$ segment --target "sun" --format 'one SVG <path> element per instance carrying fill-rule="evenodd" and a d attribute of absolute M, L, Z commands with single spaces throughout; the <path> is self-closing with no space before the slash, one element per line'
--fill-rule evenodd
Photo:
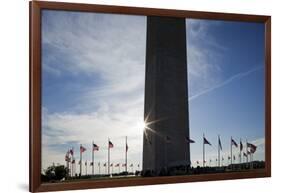
<path fill-rule="evenodd" d="M 141 127 L 144 131 L 147 127 L 147 125 L 145 121 L 142 121 L 140 124 L 140 129 Z"/>

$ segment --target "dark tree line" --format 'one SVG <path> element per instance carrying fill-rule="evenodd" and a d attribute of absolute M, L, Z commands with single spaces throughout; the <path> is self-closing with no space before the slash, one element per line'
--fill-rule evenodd
<path fill-rule="evenodd" d="M 59 181 L 63 179 L 66 179 L 68 177 L 69 169 L 67 168 L 63 165 L 56 165 L 58 166 L 53 165 L 51 166 L 50 166 L 43 172 L 46 174 L 42 174 L 42 181 L 45 182 Z"/>

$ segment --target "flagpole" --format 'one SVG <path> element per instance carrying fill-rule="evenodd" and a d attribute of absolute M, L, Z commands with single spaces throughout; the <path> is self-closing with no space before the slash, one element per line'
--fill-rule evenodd
<path fill-rule="evenodd" d="M 67 157 L 67 152 L 65 156 L 65 161 L 66 165 L 65 166 L 67 169 L 68 171 L 68 165 L 67 162 L 68 164 L 67 160 L 68 158 Z"/>
<path fill-rule="evenodd" d="M 86 173 L 86 177 L 87 175 L 87 160 L 85 163 Z"/>
<path fill-rule="evenodd" d="M 73 176 L 73 166 L 74 154 L 74 150 L 72 146 L 72 153 L 71 166 L 71 176 Z"/>
<path fill-rule="evenodd" d="M 249 156 L 250 154 L 250 169 L 252 169 L 252 156 L 251 149 L 249 152 L 250 152 Z"/>
<path fill-rule="evenodd" d="M 94 140 L 92 146 L 93 146 L 92 149 L 92 175 L 94 175 Z"/>
<path fill-rule="evenodd" d="M 108 174 L 110 174 L 110 152 L 109 141 L 110 141 L 108 137 Z"/>
<path fill-rule="evenodd" d="M 127 135 L 125 138 L 126 145 L 125 143 L 126 147 L 125 145 L 125 165 L 126 163 L 125 167 L 125 171 L 127 172 Z"/>
<path fill-rule="evenodd" d="M 220 135 L 218 135 L 218 167 L 220 167 L 220 142 L 219 144 L 220 139 Z"/>
<path fill-rule="evenodd" d="M 69 176 L 70 171 L 69 173 L 70 170 L 69 161 L 70 157 L 69 159 L 70 155 L 69 157 L 70 151 L 68 148 L 67 155 L 67 176 Z"/>
<path fill-rule="evenodd" d="M 252 153 L 250 149 L 250 167 L 252 170 L 252 163 L 253 165 L 252 160 Z"/>
<path fill-rule="evenodd" d="M 240 137 L 239 151 L 239 163 L 240 161 L 239 167 L 241 170 L 242 166 L 241 167 L 242 160 L 241 153 L 241 149 L 242 145 L 241 147 L 242 141 Z"/>
<path fill-rule="evenodd" d="M 74 175 L 76 178 L 76 161 L 74 161 Z"/>
<path fill-rule="evenodd" d="M 246 156 L 247 165 L 248 167 L 248 160 L 249 162 L 248 157 L 248 144 L 247 146 L 248 142 L 246 138 L 246 152 L 247 158 Z"/>
<path fill-rule="evenodd" d="M 250 147 L 250 166 L 252 170 L 253 168 L 253 158 L 252 147 Z"/>
<path fill-rule="evenodd" d="M 203 132 L 203 167 L 205 167 L 205 145 L 204 140 L 205 136 Z"/>
<path fill-rule="evenodd" d="M 70 177 L 72 177 L 73 169 L 72 157 L 71 156 L 70 163 Z"/>
<path fill-rule="evenodd" d="M 251 152 L 252 159 L 251 163 L 252 165 L 251 164 L 253 170 L 254 168 L 254 153 Z"/>
<path fill-rule="evenodd" d="M 80 176 L 82 176 L 82 151 L 81 150 L 82 144 L 80 144 Z"/>
<path fill-rule="evenodd" d="M 67 156 L 66 158 L 66 163 L 67 173 L 68 171 L 68 165 Z"/>
<path fill-rule="evenodd" d="M 252 162 L 255 162 L 254 161 L 254 153 L 252 153 Z M 255 163 L 253 163 L 253 164 L 254 164 Z"/>
<path fill-rule="evenodd" d="M 232 168 L 232 135 L 231 137 L 231 170 Z"/>

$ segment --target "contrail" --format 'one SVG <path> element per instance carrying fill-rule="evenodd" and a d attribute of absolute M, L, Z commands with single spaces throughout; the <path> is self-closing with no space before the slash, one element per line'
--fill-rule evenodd
<path fill-rule="evenodd" d="M 256 67 L 250 70 L 245 72 L 241 72 L 229 78 L 223 82 L 220 83 L 212 87 L 202 91 L 188 98 L 189 101 L 193 100 L 194 99 L 195 99 L 200 96 L 208 93 L 214 90 L 224 86 L 230 83 L 235 80 L 238 80 L 244 77 L 249 75 L 250 74 L 263 68 L 263 66 L 259 66 L 257 67 Z"/>

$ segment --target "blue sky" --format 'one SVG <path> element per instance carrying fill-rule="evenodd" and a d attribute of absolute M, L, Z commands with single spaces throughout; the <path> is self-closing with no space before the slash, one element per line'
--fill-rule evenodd
<path fill-rule="evenodd" d="M 213 145 L 212 147 L 207 147 L 208 153 L 207 157 L 214 160 L 217 152 L 217 135 L 221 136 L 224 157 L 228 156 L 230 149 L 230 137 L 232 136 L 238 143 L 241 137 L 244 143 L 246 139 L 260 146 L 255 156 L 256 159 L 264 160 L 264 59 L 264 28 L 263 24 L 253 23 L 216 21 L 198 20 L 187 20 L 187 36 L 189 79 L 189 95 L 190 135 L 197 141 L 202 142 L 202 133 L 205 133 L 206 137 Z M 198 155 L 196 152 L 202 152 L 202 147 L 201 143 L 191 144 L 191 153 L 193 161 L 198 160 L 202 161 L 202 153 Z M 200 68 L 193 72 L 193 66 Z M 235 155 L 239 151 L 234 148 Z"/>
<path fill-rule="evenodd" d="M 42 62 L 43 66 L 42 81 L 43 126 L 42 151 L 43 169 L 53 163 L 64 163 L 64 155 L 68 148 L 74 147 L 76 159 L 79 159 L 79 145 L 83 144 L 87 149 L 83 156 L 85 160 L 91 160 L 91 145 L 93 139 L 100 147 L 100 151 L 96 152 L 95 159 L 102 163 L 107 162 L 107 138 L 110 138 L 114 145 L 111 155 L 113 163 L 124 163 L 125 136 L 128 136 L 128 163 L 141 164 L 142 136 L 141 124 L 143 123 L 145 49 L 146 25 L 145 17 L 118 15 L 55 11 L 44 10 L 42 16 Z"/>
<path fill-rule="evenodd" d="M 43 10 L 42 18 L 42 63 L 43 67 L 42 76 L 42 119 L 42 137 L 43 169 L 53 163 L 64 163 L 64 155 L 68 148 L 74 147 L 77 159 L 79 144 L 83 144 L 88 149 L 84 154 L 84 160 L 91 160 L 90 148 L 93 139 L 102 149 L 96 153 L 96 159 L 103 163 L 107 161 L 107 137 L 111 139 L 115 146 L 112 150 L 112 162 L 117 163 L 124 163 L 125 136 L 128 136 L 129 152 L 129 163 L 141 164 L 142 155 L 142 132 L 144 97 L 146 22 L 146 17 L 140 16 L 132 16 Z M 190 125 L 190 134 L 196 143 L 191 145 L 191 156 L 192 162 L 202 159 L 202 133 L 204 132 L 207 138 L 215 146 L 207 147 L 208 153 L 207 158 L 215 158 L 216 152 L 217 134 L 220 134 L 223 144 L 223 155 L 228 152 L 231 134 L 238 142 L 240 136 L 243 140 L 247 139 L 258 145 L 257 159 L 264 159 L 264 63 L 264 31 L 263 24 L 197 20 L 187 19 L 187 43 Z"/>

